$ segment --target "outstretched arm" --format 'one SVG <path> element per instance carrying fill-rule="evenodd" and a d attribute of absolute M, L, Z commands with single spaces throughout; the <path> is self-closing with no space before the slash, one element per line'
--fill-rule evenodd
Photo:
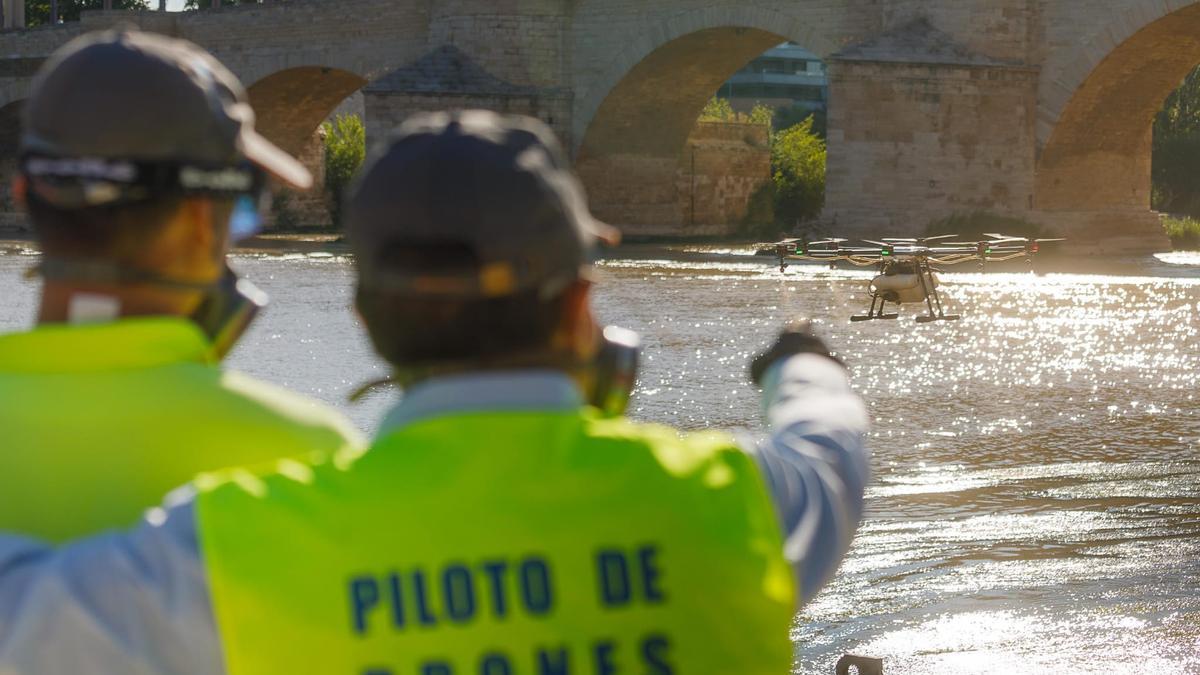
<path fill-rule="evenodd" d="M 202 561 L 198 550 L 191 494 L 180 491 L 169 508 L 154 511 L 133 531 L 99 535 L 56 548 L 45 543 L 9 535 L 0 535 L 0 674 L 93 673 L 219 675 L 224 672 L 219 642 L 214 627 Z"/>
<path fill-rule="evenodd" d="M 798 586 L 798 606 L 810 601 L 833 575 L 851 543 L 863 513 L 863 495 L 869 476 L 869 454 L 864 444 L 869 420 L 862 400 L 850 389 L 846 369 L 838 362 L 818 352 L 782 356 L 764 369 L 761 377 L 766 415 L 772 436 L 757 443 L 754 452 L 777 509 L 785 537 L 784 553 L 794 569 Z"/>

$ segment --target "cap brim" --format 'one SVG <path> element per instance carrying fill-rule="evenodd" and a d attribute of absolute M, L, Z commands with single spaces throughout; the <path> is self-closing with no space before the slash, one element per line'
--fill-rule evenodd
<path fill-rule="evenodd" d="M 242 151 L 247 159 L 287 185 L 296 189 L 307 190 L 314 185 L 313 175 L 300 162 L 253 130 L 243 130 L 241 137 Z"/>
<path fill-rule="evenodd" d="M 591 217 L 585 226 L 588 231 L 598 242 L 607 246 L 614 247 L 620 244 L 622 235 L 618 229 Z"/>

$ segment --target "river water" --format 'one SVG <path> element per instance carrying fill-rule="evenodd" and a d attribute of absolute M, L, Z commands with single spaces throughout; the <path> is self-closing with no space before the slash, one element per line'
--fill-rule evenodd
<path fill-rule="evenodd" d="M 647 348 L 632 413 L 637 418 L 691 428 L 757 427 L 760 404 L 745 375 L 748 359 L 787 319 L 811 316 L 848 363 L 857 389 L 871 405 L 873 470 L 866 521 L 835 582 L 797 616 L 793 629 L 798 673 L 830 673 L 843 651 L 884 657 L 886 673 L 1107 673 L 1200 672 L 1200 422 L 1195 398 L 1200 371 L 1200 255 L 1182 254 L 1117 268 L 1110 274 L 961 273 L 945 275 L 944 295 L 965 317 L 960 323 L 916 325 L 908 308 L 899 322 L 848 323 L 848 316 L 866 309 L 865 273 L 795 265 L 783 276 L 767 261 L 736 250 L 691 255 L 677 250 L 645 250 L 603 263 L 595 301 L 602 319 L 642 332 Z M 273 304 L 232 355 L 231 366 L 331 402 L 369 431 L 394 396 L 382 391 L 353 406 L 346 397 L 357 385 L 385 375 L 350 311 L 352 270 L 346 257 L 329 253 L 236 255 L 234 266 L 273 295 Z M 28 252 L 0 254 L 0 331 L 24 328 L 32 318 L 36 287 L 21 274 L 35 260 Z"/>

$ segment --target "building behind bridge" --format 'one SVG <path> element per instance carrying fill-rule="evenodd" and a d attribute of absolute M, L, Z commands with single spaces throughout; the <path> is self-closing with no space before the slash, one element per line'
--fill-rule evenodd
<path fill-rule="evenodd" d="M 772 48 L 743 67 L 722 85 L 717 95 L 730 101 L 733 108 L 739 112 L 749 112 L 755 105 L 762 104 L 773 108 L 781 119 L 798 120 L 813 114 L 824 115 L 828 98 L 828 81 L 825 65 L 819 56 L 792 42 L 786 42 Z"/>

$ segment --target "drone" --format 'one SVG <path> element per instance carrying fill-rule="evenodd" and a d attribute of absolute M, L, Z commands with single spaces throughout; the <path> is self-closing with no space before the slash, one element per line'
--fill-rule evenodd
<path fill-rule="evenodd" d="M 961 315 L 945 313 L 938 289 L 941 283 L 937 274 L 942 266 L 978 261 L 981 266 L 988 262 L 1000 262 L 1023 257 L 1032 262 L 1032 257 L 1041 251 L 1041 244 L 1063 241 L 1065 239 L 1031 239 L 986 232 L 987 241 L 961 242 L 947 242 L 959 236 L 953 234 L 916 238 L 886 238 L 880 241 L 862 240 L 867 246 L 842 246 L 850 240 L 837 238 L 813 242 L 802 239 L 786 239 L 766 246 L 773 249 L 779 260 L 780 272 L 785 272 L 789 261 L 799 260 L 844 261 L 857 266 L 877 266 L 879 273 L 867 284 L 872 304 L 866 314 L 851 316 L 851 322 L 899 319 L 899 312 L 885 312 L 886 304 L 926 304 L 927 313 L 915 318 L 918 323 L 961 320 Z"/>

